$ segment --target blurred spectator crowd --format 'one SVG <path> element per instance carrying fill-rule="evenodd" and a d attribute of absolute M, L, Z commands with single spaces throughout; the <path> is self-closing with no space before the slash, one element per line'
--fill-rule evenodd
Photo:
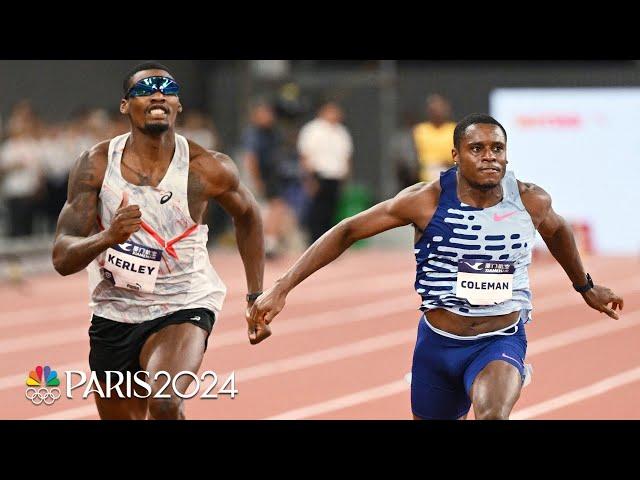
<path fill-rule="evenodd" d="M 247 122 L 239 139 L 228 139 L 224 146 L 209 115 L 189 108 L 179 118 L 176 131 L 206 148 L 230 154 L 238 164 L 243 180 L 255 194 L 263 209 L 267 257 L 274 258 L 285 252 L 300 249 L 316 240 L 336 223 L 341 195 L 352 176 L 353 139 L 345 123 L 343 107 L 334 100 L 326 100 L 313 105 L 301 95 L 296 84 L 285 84 L 276 94 L 252 99 L 247 110 Z M 1 125 L 0 158 L 0 237 L 11 238 L 53 234 L 59 213 L 65 202 L 69 172 L 79 155 L 97 143 L 127 132 L 129 128 L 128 119 L 119 113 L 93 108 L 79 109 L 66 121 L 48 122 L 39 117 L 27 99 L 17 103 Z M 451 156 L 453 124 L 450 103 L 441 95 L 429 95 L 426 105 L 426 120 L 419 121 L 409 114 L 404 115 L 389 145 L 389 159 L 394 164 L 398 190 L 420 181 L 431 181 L 452 164 Z M 227 234 L 231 239 L 229 218 L 215 203 L 209 211 L 208 223 L 213 224 L 212 239 Z"/>
<path fill-rule="evenodd" d="M 102 109 L 81 109 L 76 111 L 68 121 L 48 122 L 39 117 L 27 99 L 16 104 L 2 126 L 0 148 L 0 236 L 11 238 L 51 234 L 55 231 L 58 215 L 66 200 L 69 173 L 80 154 L 99 142 L 126 133 L 129 129 L 129 120 L 118 112 L 112 113 Z M 180 132 L 207 148 L 214 149 L 218 147 L 218 138 L 212 123 L 206 116 L 195 110 L 184 115 L 180 120 Z"/>

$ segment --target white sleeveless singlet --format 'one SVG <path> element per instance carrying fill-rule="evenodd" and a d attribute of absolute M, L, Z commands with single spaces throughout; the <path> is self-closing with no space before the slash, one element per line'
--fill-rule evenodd
<path fill-rule="evenodd" d="M 121 203 L 124 191 L 128 191 L 128 204 L 139 204 L 142 215 L 142 228 L 133 234 L 127 242 L 115 246 L 102 253 L 87 266 L 89 275 L 90 307 L 95 315 L 123 323 L 142 323 L 183 309 L 206 308 L 217 314 L 221 311 L 226 293 L 226 287 L 210 263 L 207 247 L 208 226 L 196 224 L 189 213 L 187 194 L 189 166 L 189 146 L 185 137 L 175 134 L 175 152 L 165 175 L 157 187 L 134 185 L 123 179 L 121 172 L 121 158 L 130 133 L 111 139 L 108 150 L 108 163 L 98 201 L 98 228 L 107 230 L 115 213 Z"/>

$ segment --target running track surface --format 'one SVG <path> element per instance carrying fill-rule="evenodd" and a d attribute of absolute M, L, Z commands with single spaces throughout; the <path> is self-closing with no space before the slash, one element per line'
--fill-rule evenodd
<path fill-rule="evenodd" d="M 220 379 L 212 393 L 218 392 L 230 372 L 235 372 L 237 396 L 220 395 L 217 399 L 194 398 L 186 401 L 186 417 L 194 419 L 411 419 L 409 385 L 404 378 L 410 368 L 418 320 L 418 297 L 413 290 L 415 261 L 410 251 L 352 250 L 304 282 L 289 295 L 286 309 L 272 323 L 274 335 L 256 347 L 247 343 L 243 298 L 246 290 L 242 264 L 237 252 L 213 252 L 211 261 L 229 288 L 224 310 L 214 328 L 200 372 L 212 369 Z M 530 271 L 534 303 L 533 321 L 527 325 L 529 348 L 526 360 L 534 367 L 533 382 L 525 388 L 511 416 L 515 419 L 640 419 L 640 278 L 635 257 L 586 257 L 583 262 L 597 283 L 606 285 L 625 297 L 626 306 L 618 322 L 590 309 L 573 290 L 561 267 L 550 261 L 535 262 Z M 21 287 L 0 286 L 0 419 L 98 419 L 93 398 L 83 399 L 81 389 L 75 390 L 73 400 L 64 397 L 64 370 L 88 370 L 88 291 L 85 271 L 67 278 L 49 274 L 29 278 Z M 25 378 L 36 365 L 49 365 L 60 373 L 63 396 L 52 406 L 35 406 L 25 398 Z M 293 257 L 266 264 L 265 285 L 269 286 L 292 263 Z M 208 376 L 200 392 L 213 381 Z"/>

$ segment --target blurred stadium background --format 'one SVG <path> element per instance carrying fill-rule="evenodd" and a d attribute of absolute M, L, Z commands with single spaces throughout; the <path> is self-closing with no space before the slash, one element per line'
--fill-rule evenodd
<path fill-rule="evenodd" d="M 450 151 L 451 123 L 472 112 L 488 112 L 507 128 L 509 165 L 519 179 L 539 183 L 553 196 L 556 210 L 572 222 L 587 268 L 598 282 L 619 288 L 626 297 L 630 320 L 611 331 L 599 330 L 598 315 L 579 303 L 562 273 L 539 242 L 531 275 L 542 318 L 547 315 L 554 326 L 531 325 L 529 336 L 562 358 L 576 359 L 560 377 L 553 361 L 522 397 L 525 418 L 640 418 L 640 409 L 625 400 L 640 394 L 640 349 L 633 348 L 640 336 L 633 314 L 640 298 L 640 280 L 637 276 L 640 235 L 632 208 L 640 202 L 640 134 L 640 61 L 528 61 L 260 60 L 222 61 L 157 60 L 168 66 L 181 87 L 182 114 L 177 131 L 205 146 L 230 155 L 266 210 L 269 204 L 260 187 L 260 170 L 252 170 L 251 149 L 257 158 L 270 148 L 268 164 L 278 168 L 287 214 L 276 217 L 280 238 L 266 273 L 267 285 L 282 273 L 311 240 L 309 226 L 314 214 L 312 173 L 300 159 L 306 148 L 298 136 L 327 100 L 340 106 L 353 151 L 349 174 L 340 178 L 337 203 L 331 214 L 334 222 L 391 196 L 416 181 L 434 178 L 451 161 L 439 152 Z M 227 215 L 213 204 L 209 212 L 211 260 L 231 288 L 218 334 L 227 339 L 218 351 L 215 340 L 204 359 L 214 371 L 242 369 L 252 384 L 234 403 L 234 409 L 206 408 L 193 400 L 193 417 L 207 418 L 409 418 L 407 385 L 401 378 L 410 365 L 417 300 L 412 290 L 412 231 L 408 226 L 361 243 L 341 260 L 301 286 L 292 296 L 291 310 L 282 315 L 282 329 L 289 333 L 278 339 L 278 325 L 272 343 L 250 351 L 241 341 L 244 280 Z M 67 279 L 56 275 L 49 259 L 56 218 L 65 199 L 68 170 L 81 152 L 97 142 L 128 131 L 128 122 L 118 111 L 124 74 L 141 60 L 0 60 L 0 290 L 0 355 L 4 360 L 0 376 L 0 418 L 31 418 L 45 415 L 27 402 L 21 408 L 5 406 L 21 395 L 27 370 L 48 361 L 60 370 L 73 365 L 87 370 L 87 297 L 85 273 Z M 591 377 L 577 380 L 587 360 L 568 349 L 579 351 L 608 349 L 625 359 L 604 355 L 607 371 L 590 368 Z M 74 401 L 71 407 L 52 406 L 49 418 L 94 418 L 93 406 Z M 304 334 L 301 317 L 318 318 L 326 308 L 350 319 L 345 326 L 336 321 L 309 327 L 313 332 Z M 291 388 L 282 404 L 253 409 L 265 388 L 274 397 Z M 303 356 L 313 350 L 326 351 L 326 363 L 349 361 L 326 378 L 329 366 Z M 390 313 L 366 328 L 358 306 L 366 311 L 374 309 Z M 254 133 L 267 125 L 279 134 L 273 144 Z M 274 118 L 261 120 L 255 114 L 259 105 L 267 106 Z M 358 344 L 374 333 L 384 340 L 377 346 Z M 255 369 L 256 360 L 277 365 L 271 373 Z M 345 287 L 361 280 L 365 270 L 370 279 L 357 290 Z M 560 388 L 561 379 L 576 374 L 576 384 Z M 374 379 L 378 367 L 385 370 L 386 381 Z M 611 393 L 611 407 L 596 401 Z M 402 324 L 404 336 L 387 337 Z M 325 386 L 312 386 L 310 376 Z M 315 398 L 309 391 L 326 392 Z"/>

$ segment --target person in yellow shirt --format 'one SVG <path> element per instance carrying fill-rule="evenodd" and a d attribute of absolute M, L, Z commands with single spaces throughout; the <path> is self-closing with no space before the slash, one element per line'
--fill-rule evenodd
<path fill-rule="evenodd" d="M 419 181 L 428 182 L 439 178 L 439 173 L 453 166 L 452 152 L 453 146 L 453 134 L 456 123 L 451 121 L 451 105 L 444 97 L 438 94 L 431 94 L 426 101 L 427 121 L 416 125 L 413 130 L 413 136 L 419 164 Z"/>

